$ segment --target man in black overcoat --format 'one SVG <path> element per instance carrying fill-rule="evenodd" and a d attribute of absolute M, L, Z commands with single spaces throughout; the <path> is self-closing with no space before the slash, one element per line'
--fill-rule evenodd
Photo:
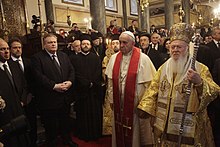
<path fill-rule="evenodd" d="M 76 114 L 77 132 L 77 136 L 81 139 L 85 140 L 86 141 L 95 140 L 102 136 L 102 98 L 101 91 L 102 93 L 101 85 L 102 71 L 100 58 L 94 53 L 90 51 L 92 46 L 91 45 L 91 37 L 87 34 L 85 34 L 81 36 L 81 50 L 82 50 L 79 54 L 70 56 L 71 63 L 72 63 L 76 72 L 75 92 L 76 101 L 75 106 Z"/>
<path fill-rule="evenodd" d="M 69 111 L 69 107 L 72 100 L 72 84 L 74 83 L 75 73 L 71 63 L 68 57 L 64 52 L 58 51 L 57 44 L 57 39 L 55 35 L 51 34 L 46 34 L 43 39 L 44 50 L 41 51 L 33 56 L 32 61 L 33 73 L 36 83 L 36 96 L 38 100 L 38 107 L 40 111 L 41 117 L 44 123 L 45 130 L 48 146 L 55 147 L 57 143 L 57 137 L 60 132 L 64 140 L 64 142 L 71 146 L 76 146 L 76 144 L 72 141 L 70 136 Z"/>

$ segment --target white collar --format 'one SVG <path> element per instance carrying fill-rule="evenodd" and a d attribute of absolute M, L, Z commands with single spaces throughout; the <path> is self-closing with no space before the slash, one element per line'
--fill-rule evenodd
<path fill-rule="evenodd" d="M 54 56 L 57 57 L 57 52 L 56 52 L 53 54 L 51 54 L 51 53 L 47 51 L 47 49 L 44 50 L 48 53 L 51 58 L 52 58 L 52 55 L 56 55 Z"/>
<path fill-rule="evenodd" d="M 17 61 L 18 60 L 22 61 L 21 55 L 19 58 L 17 58 L 13 56 L 11 56 L 11 58 L 13 61 Z"/>
<path fill-rule="evenodd" d="M 81 53 L 84 55 L 88 55 L 90 52 L 90 51 L 86 53 L 82 51 Z"/>
<path fill-rule="evenodd" d="M 6 64 L 9 70 L 9 66 L 6 60 L 4 63 L 0 61 L 0 67 L 3 71 L 4 69 L 3 65 Z"/>

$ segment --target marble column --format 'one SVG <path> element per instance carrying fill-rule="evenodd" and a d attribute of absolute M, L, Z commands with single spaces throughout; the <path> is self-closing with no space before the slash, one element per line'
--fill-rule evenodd
<path fill-rule="evenodd" d="M 183 23 L 184 22 L 188 24 L 190 24 L 190 0 L 182 0 L 182 7 L 184 11 L 185 15 L 183 19 Z"/>
<path fill-rule="evenodd" d="M 90 14 L 92 18 L 92 23 L 91 21 L 92 27 L 92 28 L 102 33 L 103 35 L 106 34 L 106 18 L 105 5 L 104 0 L 90 0 Z"/>
<path fill-rule="evenodd" d="M 53 5 L 52 0 L 45 0 L 45 2 L 44 0 L 45 4 L 46 18 L 48 20 L 50 20 L 54 21 L 54 15 L 53 11 L 54 13 L 53 9 Z"/>
<path fill-rule="evenodd" d="M 173 25 L 174 21 L 173 15 L 174 9 L 174 7 L 173 0 L 164 0 L 165 8 L 165 28 L 169 30 L 169 28 Z"/>
<path fill-rule="evenodd" d="M 123 23 L 123 25 L 122 23 L 123 27 L 128 28 L 128 23 L 127 10 L 127 3 L 126 5 L 127 1 L 128 0 L 122 0 L 122 4 L 123 14 L 123 19 L 122 17 L 123 21 L 122 19 Z"/>
<path fill-rule="evenodd" d="M 141 7 L 139 7 L 139 17 L 140 15 L 139 19 L 140 25 L 140 30 L 148 32 L 150 32 L 150 28 L 149 21 L 150 16 L 148 15 L 150 15 L 149 10 L 149 5 L 148 7 L 144 7 L 144 9 L 145 10 L 141 11 Z"/>

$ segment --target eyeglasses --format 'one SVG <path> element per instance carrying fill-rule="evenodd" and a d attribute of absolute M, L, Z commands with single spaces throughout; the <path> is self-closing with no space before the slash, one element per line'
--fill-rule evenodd
<path fill-rule="evenodd" d="M 0 51 L 4 51 L 9 50 L 9 47 L 5 48 L 7 47 L 2 47 L 1 49 L 0 47 Z"/>

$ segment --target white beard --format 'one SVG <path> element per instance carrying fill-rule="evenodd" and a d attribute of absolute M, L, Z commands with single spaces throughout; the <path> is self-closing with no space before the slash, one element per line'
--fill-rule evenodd
<path fill-rule="evenodd" d="M 171 56 L 171 62 L 170 60 L 171 66 L 171 70 L 170 68 L 171 72 L 172 73 L 179 74 L 180 75 L 184 74 L 185 70 L 184 70 L 187 63 L 188 57 L 188 55 L 184 55 L 186 56 L 181 56 L 178 60 L 174 60 Z"/>

